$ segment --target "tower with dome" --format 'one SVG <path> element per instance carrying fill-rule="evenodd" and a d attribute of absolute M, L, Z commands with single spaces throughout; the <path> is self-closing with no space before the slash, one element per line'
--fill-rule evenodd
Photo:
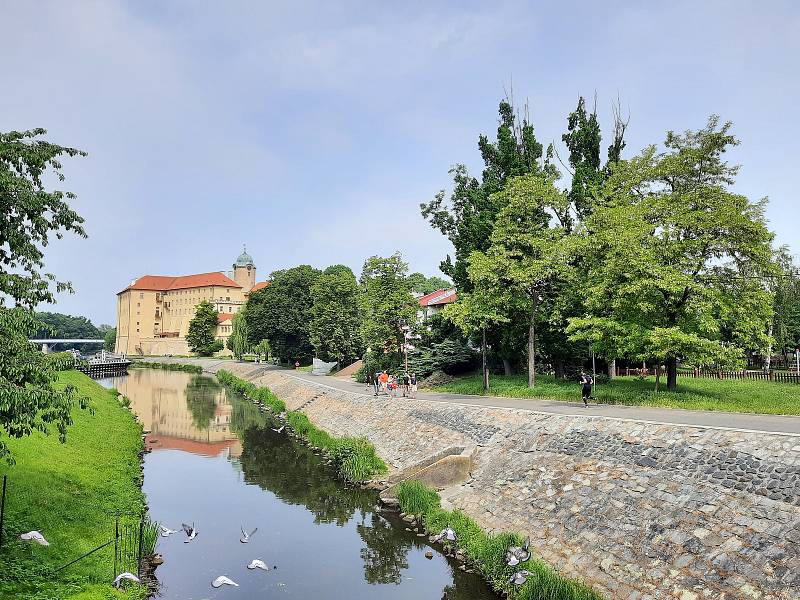
<path fill-rule="evenodd" d="M 238 257 L 233 265 L 233 280 L 241 285 L 244 293 L 247 295 L 256 283 L 256 267 L 251 256 L 247 253 L 246 244 L 242 252 Z"/>

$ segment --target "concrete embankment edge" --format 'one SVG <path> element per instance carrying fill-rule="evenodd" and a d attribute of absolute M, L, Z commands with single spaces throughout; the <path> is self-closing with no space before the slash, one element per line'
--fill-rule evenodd
<path fill-rule="evenodd" d="M 292 411 L 300 407 L 316 425 L 335 435 L 367 436 L 395 474 L 440 456 L 456 456 L 454 449 L 470 449 L 470 480 L 446 490 L 446 500 L 490 531 L 516 531 L 530 536 L 538 555 L 567 576 L 585 581 L 609 598 L 638 599 L 762 598 L 766 600 L 800 598 L 800 442 L 793 436 L 536 413 L 520 410 L 382 398 L 340 390 L 291 377 L 282 371 L 264 371 L 247 364 L 230 363 L 222 366 L 240 377 L 270 388 Z"/>

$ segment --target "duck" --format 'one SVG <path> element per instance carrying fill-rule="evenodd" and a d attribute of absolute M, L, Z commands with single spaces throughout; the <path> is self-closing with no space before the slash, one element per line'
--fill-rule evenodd
<path fill-rule="evenodd" d="M 123 572 L 116 576 L 113 582 L 113 587 L 120 588 L 123 580 L 127 580 L 136 583 L 141 583 L 140 579 L 135 575 L 129 572 Z"/>
<path fill-rule="evenodd" d="M 173 534 L 178 533 L 178 531 L 177 530 L 173 530 L 163 525 L 159 525 L 160 533 L 161 537 L 168 537 Z"/>
<path fill-rule="evenodd" d="M 26 533 L 24 533 L 19 536 L 21 540 L 30 541 L 34 541 L 39 544 L 45 546 L 49 546 L 49 543 L 39 531 L 34 530 Z"/>
<path fill-rule="evenodd" d="M 258 569 L 265 570 L 269 570 L 269 566 L 260 559 L 253 559 L 246 567 L 251 570 Z"/>
<path fill-rule="evenodd" d="M 219 576 L 212 581 L 211 585 L 215 588 L 219 588 L 223 585 L 229 585 L 239 587 L 239 584 L 235 582 L 226 576 Z"/>

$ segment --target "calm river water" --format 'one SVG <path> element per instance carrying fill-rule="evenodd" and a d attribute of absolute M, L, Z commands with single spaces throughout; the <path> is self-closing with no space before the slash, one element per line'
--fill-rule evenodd
<path fill-rule="evenodd" d="M 497 598 L 477 576 L 464 573 L 434 549 L 434 559 L 426 559 L 427 541 L 410 533 L 396 516 L 375 512 L 376 493 L 345 487 L 319 457 L 304 446 L 272 430 L 273 423 L 251 403 L 227 391 L 212 377 L 140 368 L 126 376 L 102 381 L 127 396 L 149 435 L 146 442 L 154 451 L 146 455 L 144 486 L 152 518 L 173 529 L 181 529 L 181 523 L 195 524 L 198 538 L 188 544 L 183 533 L 160 539 L 158 549 L 166 562 L 156 570 L 164 599 L 176 600 L 281 598 L 312 599 L 433 599 L 464 600 Z M 240 585 L 211 588 L 211 581 L 223 574 Z M 271 567 L 269 571 L 246 569 L 252 559 L 261 559 Z M 259 529 L 248 544 L 240 544 L 241 529 Z"/>

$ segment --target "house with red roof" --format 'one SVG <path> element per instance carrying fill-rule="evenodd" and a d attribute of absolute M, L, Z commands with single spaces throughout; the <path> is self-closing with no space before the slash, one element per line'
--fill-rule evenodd
<path fill-rule="evenodd" d="M 264 288 L 269 282 L 256 282 L 256 268 L 251 257 L 245 249 L 235 262 L 231 272 L 225 273 L 221 271 L 178 276 L 144 275 L 134 280 L 117 294 L 117 335 L 115 349 L 118 353 L 134 355 L 186 355 L 190 353 L 185 337 L 198 304 L 203 301 L 211 302 L 220 317 L 215 336 L 225 344 L 233 329 L 232 319 L 245 303 L 250 293 Z M 221 354 L 229 352 L 226 348 Z"/>
<path fill-rule="evenodd" d="M 419 308 L 417 312 L 417 317 L 420 322 L 424 321 L 432 315 L 442 310 L 448 304 L 455 302 L 457 299 L 457 294 L 454 288 L 448 289 L 440 289 L 428 294 L 422 296 L 418 298 Z"/>

